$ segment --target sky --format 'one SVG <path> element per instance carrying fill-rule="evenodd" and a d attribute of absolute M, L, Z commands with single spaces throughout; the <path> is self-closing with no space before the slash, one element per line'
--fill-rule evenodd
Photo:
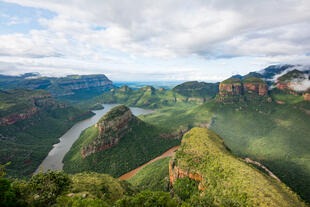
<path fill-rule="evenodd" d="M 189 0 L 54 0 L 0 0 L 0 73 L 15 75 L 27 72 L 39 72 L 44 75 L 55 76 L 62 76 L 70 74 L 104 74 L 114 81 L 165 81 L 188 80 L 219 81 L 227 78 L 235 74 L 245 74 L 251 71 L 259 70 L 271 64 L 310 64 L 310 0 L 304 0 Z"/>

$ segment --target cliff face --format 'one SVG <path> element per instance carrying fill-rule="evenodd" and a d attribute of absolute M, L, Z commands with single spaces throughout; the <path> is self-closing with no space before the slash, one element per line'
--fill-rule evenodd
<path fill-rule="evenodd" d="M 29 91 L 25 91 L 25 97 L 23 97 L 23 100 L 19 99 L 15 100 L 16 104 L 10 108 L 9 107 L 6 111 L 2 111 L 2 116 L 0 119 L 0 125 L 2 126 L 6 126 L 15 124 L 15 123 L 23 120 L 30 119 L 41 110 L 48 109 L 54 110 L 53 109 L 65 107 L 67 105 L 55 103 L 55 101 L 50 94 L 46 92 L 42 92 L 30 94 L 26 94 L 31 92 Z M 14 91 L 12 92 L 8 92 L 6 97 L 8 101 L 9 100 L 15 96 L 20 97 L 19 91 Z"/>
<path fill-rule="evenodd" d="M 8 89 L 19 89 L 40 90 L 40 89 L 49 91 L 54 97 L 68 96 L 73 95 L 77 95 L 81 92 L 85 97 L 84 93 L 87 92 L 91 96 L 90 92 L 95 96 L 114 88 L 113 83 L 106 76 L 102 74 L 90 75 L 69 75 L 65 77 L 55 78 L 57 77 L 43 77 L 38 74 L 28 74 L 30 75 L 18 76 L 10 76 L 0 77 L 1 83 L 1 88 Z M 90 96 L 86 98 L 91 98 Z"/>
<path fill-rule="evenodd" d="M 310 91 L 306 92 L 303 94 L 303 96 L 305 101 L 310 101 Z"/>
<path fill-rule="evenodd" d="M 199 182 L 198 189 L 201 191 L 203 191 L 205 187 L 203 186 L 202 181 L 202 175 L 198 172 L 194 172 L 189 169 L 184 170 L 176 166 L 175 163 L 176 162 L 173 158 L 169 163 L 169 181 L 171 186 L 173 186 L 174 182 L 178 179 L 180 179 L 188 177 L 198 182 Z"/>
<path fill-rule="evenodd" d="M 303 92 L 307 91 L 308 88 L 309 90 L 310 80 L 309 73 L 307 72 L 303 72 L 295 69 L 281 76 L 277 79 L 276 86 L 279 90 L 285 91 L 295 96 L 302 95 Z"/>
<path fill-rule="evenodd" d="M 242 101 L 249 100 L 253 99 L 257 94 L 258 98 L 260 96 L 264 96 L 268 95 L 268 88 L 266 83 L 262 80 L 258 78 L 251 77 L 243 80 L 231 78 L 224 81 L 220 83 L 219 88 L 219 94 L 218 101 L 226 103 Z M 251 96 L 245 97 L 249 94 L 254 95 L 254 96 L 250 97 Z"/>
<path fill-rule="evenodd" d="M 83 158 L 92 154 L 92 153 L 99 152 L 112 147 L 118 144 L 121 138 L 123 138 L 131 129 L 129 125 L 130 122 L 134 121 L 139 124 L 140 120 L 134 116 L 131 112 L 129 108 L 123 105 L 119 105 L 113 109 L 100 120 L 95 126 L 98 131 L 98 134 L 96 138 L 84 147 L 81 149 L 81 154 Z"/>
<path fill-rule="evenodd" d="M 65 89 L 68 90 L 76 90 L 92 88 L 99 87 L 104 87 L 110 85 L 112 85 L 112 81 L 111 81 L 104 75 L 86 75 L 82 76 L 76 76 L 78 77 L 72 76 L 68 76 L 65 78 L 61 79 L 58 83 L 60 87 Z"/>

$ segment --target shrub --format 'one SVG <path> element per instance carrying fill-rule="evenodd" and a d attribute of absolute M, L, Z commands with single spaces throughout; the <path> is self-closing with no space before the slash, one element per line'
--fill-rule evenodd
<path fill-rule="evenodd" d="M 174 183 L 173 190 L 176 194 L 177 195 L 184 201 L 190 198 L 194 193 L 198 192 L 198 183 L 194 180 L 187 177 L 185 178 L 179 179 Z"/>

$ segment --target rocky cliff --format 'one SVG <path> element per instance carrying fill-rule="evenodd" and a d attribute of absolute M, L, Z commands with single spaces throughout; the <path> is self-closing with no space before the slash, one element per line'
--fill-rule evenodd
<path fill-rule="evenodd" d="M 68 90 L 74 90 L 87 89 L 99 87 L 103 87 L 112 85 L 112 81 L 109 80 L 106 76 L 102 74 L 97 74 L 99 75 L 80 75 L 82 76 L 74 75 L 68 76 L 64 78 L 62 78 L 58 81 L 58 85 L 62 88 Z"/>
<path fill-rule="evenodd" d="M 276 207 L 281 206 L 285 207 L 294 206 L 306 206 L 295 193 L 277 179 L 273 177 L 268 176 L 244 161 L 232 155 L 230 151 L 225 145 L 222 139 L 214 132 L 210 130 L 202 128 L 193 128 L 183 136 L 182 143 L 180 147 L 175 154 L 169 165 L 169 178 L 172 185 L 179 179 L 187 177 L 200 183 L 198 187 L 200 191 L 198 195 L 203 200 L 205 199 L 209 201 L 206 206 L 229 206 L 233 203 L 236 206 L 265 206 Z"/>
<path fill-rule="evenodd" d="M 10 76 L 0 77 L 1 82 L 0 87 L 6 89 L 20 89 L 39 90 L 41 89 L 49 91 L 54 97 L 72 96 L 82 94 L 80 97 L 91 98 L 91 95 L 95 96 L 114 88 L 113 83 L 106 76 L 102 74 L 88 75 L 69 75 L 65 77 L 59 77 L 61 78 L 53 77 L 48 77 L 40 76 L 40 74 L 30 74 L 31 76 L 27 75 L 17 76 Z M 84 95 L 87 91 L 88 96 Z"/>
<path fill-rule="evenodd" d="M 305 94 L 304 95 L 306 101 L 307 99 L 307 90 L 310 89 L 310 79 L 309 72 L 307 71 L 300 71 L 295 69 L 283 75 L 278 78 L 276 83 L 275 84 L 276 88 L 282 91 L 284 91 L 293 95 L 298 96 Z"/>
<path fill-rule="evenodd" d="M 56 103 L 55 101 L 49 93 L 44 91 L 37 91 L 37 92 L 26 90 L 12 90 L 14 91 L 2 92 L 1 95 L 1 99 L 7 99 L 5 102 L 0 103 L 9 107 L 3 108 L 0 112 L 1 116 L 0 121 L 0 126 L 7 126 L 26 119 L 30 119 L 41 110 L 50 109 L 48 110 L 53 110 L 57 108 L 63 107 L 67 106 L 64 104 Z M 6 101 L 9 105 L 6 105 Z"/>
<path fill-rule="evenodd" d="M 98 131 L 97 137 L 81 149 L 81 154 L 83 158 L 90 155 L 94 153 L 99 152 L 112 147 L 118 144 L 121 139 L 129 132 L 131 131 L 130 122 L 134 122 L 139 125 L 140 120 L 134 116 L 131 112 L 129 108 L 123 105 L 121 105 L 114 108 L 107 114 L 99 120 L 95 126 Z"/>
<path fill-rule="evenodd" d="M 261 79 L 254 77 L 248 77 L 250 78 L 243 79 L 243 80 L 235 78 L 231 78 L 224 81 L 220 83 L 219 88 L 219 95 L 217 99 L 220 102 L 228 103 L 242 101 L 256 99 L 268 95 L 268 88 L 266 82 Z"/>

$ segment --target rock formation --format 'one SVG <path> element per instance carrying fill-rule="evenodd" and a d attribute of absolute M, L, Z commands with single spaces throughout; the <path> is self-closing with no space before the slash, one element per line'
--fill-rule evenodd
<path fill-rule="evenodd" d="M 250 77 L 243 80 L 235 78 L 231 78 L 224 81 L 220 83 L 219 88 L 219 95 L 217 99 L 219 102 L 230 103 L 248 100 L 256 99 L 268 95 L 268 88 L 266 82 L 261 79 L 253 77 Z M 253 96 L 248 96 L 248 95 L 252 95 Z"/>
<path fill-rule="evenodd" d="M 99 120 L 99 121 L 95 126 L 98 131 L 98 136 L 87 145 L 82 148 L 81 153 L 82 157 L 84 158 L 89 155 L 96 152 L 102 151 L 108 148 L 110 148 L 118 144 L 121 139 L 131 130 L 130 122 L 134 121 L 134 122 L 139 124 L 140 120 L 134 116 L 131 112 L 129 108 L 123 105 L 121 105 L 114 108 L 107 114 Z"/>

